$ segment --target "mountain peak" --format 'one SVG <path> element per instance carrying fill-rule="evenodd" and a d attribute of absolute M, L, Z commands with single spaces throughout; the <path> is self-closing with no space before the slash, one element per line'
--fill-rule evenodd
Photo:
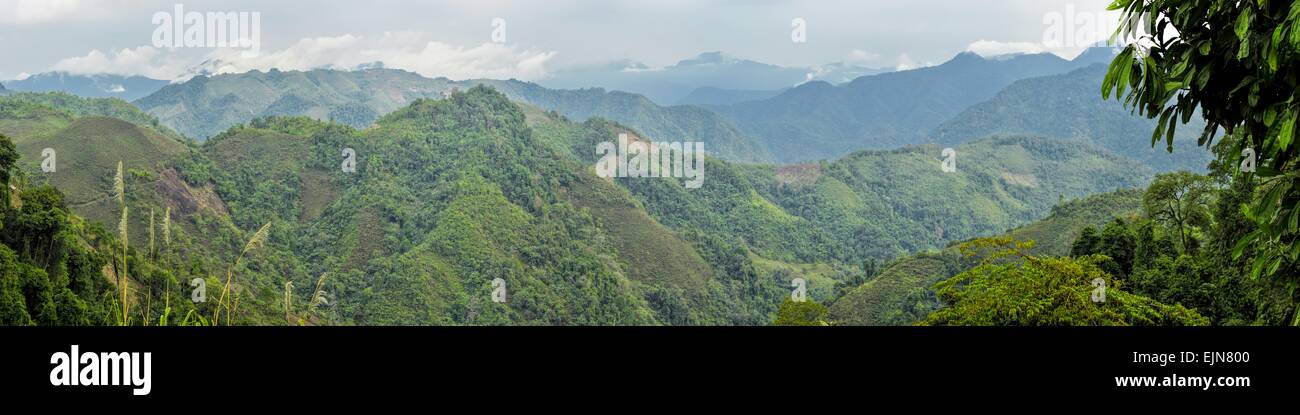
<path fill-rule="evenodd" d="M 938 66 L 949 67 L 957 66 L 959 67 L 977 64 L 990 61 L 991 60 L 974 52 L 968 51 L 964 51 L 959 53 L 952 58 Z"/>
<path fill-rule="evenodd" d="M 715 51 L 711 52 L 705 52 L 700 54 L 693 58 L 680 61 L 676 66 L 686 66 L 723 63 L 729 60 L 721 51 Z"/>

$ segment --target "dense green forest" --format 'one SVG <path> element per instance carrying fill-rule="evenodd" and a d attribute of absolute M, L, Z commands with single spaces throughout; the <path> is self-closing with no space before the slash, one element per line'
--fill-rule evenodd
<path fill-rule="evenodd" d="M 17 137 L 19 190 L 49 183 L 67 193 L 66 216 L 94 224 L 120 225 L 123 206 L 127 212 L 126 231 L 127 253 L 147 247 L 143 264 L 129 268 L 166 273 L 169 285 L 151 286 L 148 294 L 129 288 L 149 286 L 128 273 L 128 321 L 153 323 L 168 305 L 188 298 L 197 277 L 210 289 L 207 303 L 181 302 L 208 324 L 763 324 L 772 323 L 795 278 L 805 279 L 812 300 L 826 303 L 867 282 L 889 258 L 1017 226 L 1049 213 L 1059 200 L 1143 184 L 1152 172 L 1086 144 L 1021 137 L 993 137 L 961 147 L 962 165 L 956 173 L 941 173 L 938 147 L 861 153 L 837 162 L 790 166 L 744 165 L 708 158 L 706 187 L 688 192 L 677 179 L 607 181 L 591 173 L 594 143 L 637 131 L 599 118 L 578 124 L 555 112 L 515 102 L 484 85 L 437 100 L 419 99 L 362 129 L 303 117 L 266 117 L 228 129 L 200 145 L 180 140 L 149 116 L 128 107 L 120 119 L 83 108 L 113 107 L 114 102 L 25 94 L 3 98 L 0 131 Z M 61 150 L 59 172 L 40 172 L 41 149 L 67 145 L 111 149 L 90 153 Z M 506 280 L 510 302 L 491 302 L 492 280 Z M 123 163 L 125 196 L 118 199 L 112 179 L 118 162 Z M 356 153 L 356 172 L 341 170 L 345 147 Z M 103 286 L 98 294 L 124 303 L 111 287 Z M 120 257 L 116 248 L 93 251 L 107 258 Z M 116 281 L 112 273 L 101 269 L 98 281 Z"/>

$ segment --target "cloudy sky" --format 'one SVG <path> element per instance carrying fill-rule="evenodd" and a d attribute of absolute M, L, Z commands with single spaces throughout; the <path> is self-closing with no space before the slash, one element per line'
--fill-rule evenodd
<path fill-rule="evenodd" d="M 0 80 L 53 70 L 86 73 L 104 72 L 176 79 L 205 61 L 207 70 L 226 72 L 272 69 L 349 68 L 375 61 L 430 76 L 539 79 L 570 66 L 628 59 L 659 68 L 710 50 L 778 65 L 806 67 L 841 61 L 872 67 L 910 67 L 939 63 L 967 49 L 988 55 L 1011 52 L 1048 51 L 1072 58 L 1087 36 L 1102 40 L 1107 34 L 1090 34 L 1106 27 L 1093 21 L 1110 20 L 1102 13 L 1109 0 L 610 0 L 545 0 L 523 1 L 471 0 L 281 0 L 179 1 L 185 12 L 260 12 L 260 52 L 255 55 L 243 48 L 155 47 L 156 13 L 173 15 L 177 0 L 0 0 Z M 791 41 L 793 19 L 806 21 L 806 43 Z M 494 20 L 504 20 L 504 42 L 493 42 Z M 1050 39 L 1066 39 L 1061 43 L 1043 44 Z"/>

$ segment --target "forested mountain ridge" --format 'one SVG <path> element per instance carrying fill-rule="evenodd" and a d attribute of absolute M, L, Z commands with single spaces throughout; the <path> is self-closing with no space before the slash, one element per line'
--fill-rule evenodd
<path fill-rule="evenodd" d="M 142 109 L 158 117 L 163 123 L 196 140 L 205 140 L 236 124 L 245 123 L 257 117 L 280 115 L 303 115 L 322 120 L 332 120 L 359 128 L 366 127 L 381 115 L 395 110 L 418 98 L 436 97 L 451 88 L 450 81 L 443 79 L 430 79 L 411 72 L 386 69 L 350 71 L 324 70 L 300 71 L 272 70 L 267 72 L 255 71 L 245 73 L 195 77 L 185 82 L 170 85 L 134 102 Z"/>
<path fill-rule="evenodd" d="M 931 134 L 932 141 L 948 146 L 995 134 L 1027 134 L 1055 138 L 1084 140 L 1140 162 L 1158 171 L 1203 171 L 1212 156 L 1210 152 L 1195 145 L 1195 140 L 1204 128 L 1204 122 L 1198 118 L 1191 124 L 1179 127 L 1175 138 L 1181 151 L 1168 153 L 1163 138 L 1153 146 L 1150 139 L 1157 122 L 1135 115 L 1118 102 L 1098 100 L 1096 96 L 1106 72 L 1106 65 L 1096 64 L 1069 73 L 1020 80 L 1007 87 L 990 100 L 971 106 L 936 128 Z"/>
<path fill-rule="evenodd" d="M 1050 53 L 1002 56 L 986 58 L 971 52 L 964 52 L 938 66 L 861 77 L 839 86 L 817 81 L 805 83 L 771 98 L 732 105 L 710 107 L 724 115 L 745 132 L 767 145 L 780 162 L 833 159 L 860 149 L 885 149 L 924 143 L 930 130 L 970 106 L 988 99 L 1013 82 L 1021 79 L 1062 73 L 1108 59 L 1109 48 L 1089 50 L 1070 62 Z"/>
<path fill-rule="evenodd" d="M 168 86 L 136 102 L 142 109 L 160 118 L 162 123 L 196 140 L 204 140 L 232 126 L 266 116 L 302 115 L 324 121 L 334 121 L 360 129 L 368 127 L 382 116 L 421 98 L 442 98 L 454 90 L 465 90 L 480 84 L 489 84 L 512 98 L 579 120 L 600 116 L 632 126 L 663 141 L 698 141 L 706 143 L 706 150 L 721 157 L 743 161 L 771 161 L 772 157 L 765 148 L 747 137 L 715 113 L 700 108 L 686 106 L 660 107 L 641 95 L 597 89 L 551 90 L 529 82 L 486 80 L 452 81 L 445 78 L 430 79 L 411 72 L 392 69 L 368 69 L 355 71 L 326 70 L 253 72 L 196 77 L 186 82 Z"/>

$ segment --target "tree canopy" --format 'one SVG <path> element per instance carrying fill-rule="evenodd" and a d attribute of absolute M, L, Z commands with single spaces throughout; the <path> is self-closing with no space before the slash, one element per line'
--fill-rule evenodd
<path fill-rule="evenodd" d="M 1115 0 L 1108 8 L 1122 11 L 1121 25 L 1115 36 L 1131 42 L 1113 61 L 1102 85 L 1103 98 L 1120 97 L 1137 113 L 1159 121 L 1152 135 L 1152 145 L 1163 138 L 1169 151 L 1173 150 L 1174 129 L 1199 115 L 1207 121 L 1198 143 L 1209 148 L 1220 129 L 1239 138 L 1226 156 L 1233 166 L 1245 165 L 1259 183 L 1259 191 L 1246 206 L 1246 216 L 1259 227 L 1238 242 L 1234 254 L 1240 256 L 1248 246 L 1258 250 L 1250 271 L 1253 276 L 1275 274 L 1286 262 L 1294 263 L 1300 255 L 1300 189 L 1300 170 L 1295 162 L 1298 151 L 1295 142 L 1297 118 L 1300 114 L 1297 83 L 1300 72 L 1300 2 L 1279 0 L 1238 1 L 1228 0 Z M 1295 276 L 1289 276 L 1290 283 L 1295 284 Z"/>

